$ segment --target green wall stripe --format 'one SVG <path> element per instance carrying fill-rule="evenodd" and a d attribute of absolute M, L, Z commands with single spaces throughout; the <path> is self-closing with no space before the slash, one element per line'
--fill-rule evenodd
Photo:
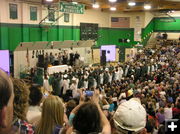
<path fill-rule="evenodd" d="M 179 31 L 180 29 L 180 19 L 176 19 L 176 21 L 174 22 L 164 22 L 159 19 L 154 19 L 155 26 L 154 29 L 156 31 L 160 30 L 161 31 Z"/>
<path fill-rule="evenodd" d="M 39 24 L 24 24 L 10 23 L 0 23 L 1 26 L 4 27 L 22 27 L 35 28 L 41 28 Z M 54 28 L 59 28 L 57 27 L 64 28 L 68 28 L 70 27 L 73 28 L 71 27 L 76 28 L 80 28 L 80 26 L 73 26 L 59 25 L 55 25 L 51 27 Z"/>
<path fill-rule="evenodd" d="M 176 33 L 180 33 L 180 30 L 154 30 L 154 32 L 163 32 Z"/>
<path fill-rule="evenodd" d="M 154 17 L 154 19 L 167 19 L 167 17 Z M 180 19 L 180 17 L 178 16 L 173 17 L 172 15 L 172 17 L 175 19 Z"/>
<path fill-rule="evenodd" d="M 23 29 L 22 27 L 22 36 L 21 34 L 22 38 L 22 41 L 25 42 L 29 42 L 30 41 L 29 36 L 29 28 L 24 27 Z"/>
<path fill-rule="evenodd" d="M 21 29 L 17 27 L 16 28 L 12 28 L 8 29 L 9 37 L 9 41 L 8 39 L 9 43 L 9 48 L 10 50 L 14 50 L 16 48 L 17 44 L 19 44 L 22 40 L 22 29 Z"/>
<path fill-rule="evenodd" d="M 1 47 L 0 48 L 3 49 L 9 49 L 9 35 L 8 28 L 6 27 L 1 27 L 1 32 L 0 30 L 1 34 L 1 38 L 0 43 L 1 41 Z"/>
<path fill-rule="evenodd" d="M 20 27 L 35 28 L 42 28 L 38 25 L 40 24 L 24 24 L 10 23 L 0 23 L 0 26 L 5 27 Z M 55 25 L 51 27 L 54 28 L 69 28 L 78 29 L 81 27 L 79 26 L 73 26 L 69 25 L 71 26 L 63 25 Z M 103 27 L 99 27 L 99 29 L 110 29 L 123 30 L 127 30 L 131 29 L 131 30 L 135 28 L 115 28 Z"/>
<path fill-rule="evenodd" d="M 43 41 L 47 41 L 48 39 L 48 32 L 45 31 L 45 29 L 41 29 L 41 40 Z"/>
<path fill-rule="evenodd" d="M 19 43 L 22 42 L 46 41 L 57 41 L 72 40 L 76 40 L 74 41 L 80 40 L 80 27 L 78 26 L 67 26 L 59 25 L 51 28 L 48 32 L 44 31 L 44 29 L 39 27 L 39 25 L 23 24 L 0 23 L 0 49 L 5 49 L 14 50 Z M 112 45 L 116 45 L 119 47 L 133 47 L 131 46 L 135 44 L 138 43 L 134 41 L 134 28 L 115 28 L 101 27 L 98 29 L 98 33 L 99 37 L 97 41 L 97 47 L 99 47 L 102 45 L 106 45 L 110 44 Z M 180 32 L 180 17 L 176 17 L 176 22 L 163 22 L 156 18 L 150 21 L 150 23 L 145 27 L 147 28 L 142 29 L 142 37 L 146 37 L 148 40 L 147 36 L 150 36 L 150 32 L 154 31 L 156 32 L 160 31 L 167 32 Z M 119 38 L 125 38 L 130 39 L 130 43 L 119 43 Z M 142 42 L 145 44 L 147 40 L 146 40 Z"/>
<path fill-rule="evenodd" d="M 30 36 L 30 41 L 41 41 L 42 40 L 41 35 L 42 37 L 42 30 L 39 28 L 30 28 L 29 34 Z"/>

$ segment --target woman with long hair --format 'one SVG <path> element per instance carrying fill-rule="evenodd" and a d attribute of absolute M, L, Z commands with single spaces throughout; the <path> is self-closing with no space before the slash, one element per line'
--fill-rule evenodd
<path fill-rule="evenodd" d="M 39 122 L 35 131 L 36 134 L 56 134 L 60 133 L 60 131 L 64 130 L 62 129 L 64 122 L 64 108 L 62 100 L 57 96 L 49 96 L 44 100 L 42 108 L 42 113 L 41 118 Z"/>

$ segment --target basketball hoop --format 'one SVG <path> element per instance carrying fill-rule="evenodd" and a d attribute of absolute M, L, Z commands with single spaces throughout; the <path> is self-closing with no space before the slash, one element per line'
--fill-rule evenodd
<path fill-rule="evenodd" d="M 40 26 L 44 31 L 48 32 L 51 27 L 52 27 L 53 23 L 51 22 L 42 22 L 40 25 Z"/>
<path fill-rule="evenodd" d="M 50 27 L 49 25 L 45 25 L 42 27 L 45 32 L 48 32 Z"/>

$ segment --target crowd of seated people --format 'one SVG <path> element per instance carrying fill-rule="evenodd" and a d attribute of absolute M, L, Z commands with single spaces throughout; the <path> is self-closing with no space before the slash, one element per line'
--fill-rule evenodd
<path fill-rule="evenodd" d="M 43 134 L 120 134 L 125 133 L 148 134 L 161 134 L 165 133 L 165 120 L 170 119 L 180 119 L 180 75 L 179 71 L 180 67 L 180 45 L 170 45 L 172 46 L 162 47 L 156 50 L 148 49 L 144 49 L 136 54 L 134 58 L 128 62 L 116 66 L 102 67 L 99 66 L 94 68 L 90 67 L 82 68 L 78 69 L 72 68 L 62 73 L 57 73 L 47 77 L 50 85 L 52 86 L 52 91 L 49 90 L 45 92 L 42 88 L 36 85 L 27 85 L 21 80 L 15 79 L 11 80 L 4 72 L 0 70 L 0 134 L 10 133 L 14 134 L 14 133 Z M 13 99 L 14 101 L 14 118 L 12 113 L 13 109 Z"/>

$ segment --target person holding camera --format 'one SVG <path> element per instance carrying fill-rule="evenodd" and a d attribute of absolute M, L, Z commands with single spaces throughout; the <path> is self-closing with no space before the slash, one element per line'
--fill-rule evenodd
<path fill-rule="evenodd" d="M 92 101 L 84 102 L 84 96 L 83 96 L 81 91 L 80 95 L 81 93 L 80 101 L 79 105 L 75 107 L 71 113 L 69 118 L 70 124 L 73 126 L 69 128 L 66 134 L 91 134 L 89 133 L 97 134 L 101 133 L 102 134 L 111 134 L 111 129 L 110 124 L 108 120 L 103 112 L 100 107 L 99 102 L 99 90 L 95 90 L 93 93 L 93 97 L 92 95 L 91 100 Z"/>

